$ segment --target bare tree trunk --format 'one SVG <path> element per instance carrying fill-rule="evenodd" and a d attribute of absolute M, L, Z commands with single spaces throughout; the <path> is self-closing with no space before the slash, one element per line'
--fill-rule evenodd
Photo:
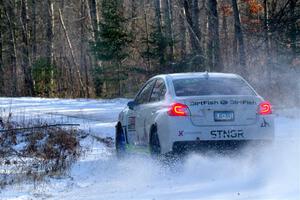
<path fill-rule="evenodd" d="M 97 9 L 97 5 L 96 0 L 88 0 L 86 1 L 87 15 L 90 21 L 90 23 L 88 23 L 89 29 L 92 30 L 92 40 L 96 41 L 97 40 L 96 36 L 97 38 L 99 28 L 98 23 L 99 23 L 98 21 L 99 19 L 97 13 L 98 13 Z M 88 55 L 91 67 L 92 70 L 96 68 L 97 66 L 101 66 L 101 62 L 97 62 L 95 58 L 95 56 L 91 56 L 90 54 Z M 100 90 L 97 88 L 102 88 L 103 87 L 98 84 L 93 86 L 95 87 L 93 91 L 99 94 L 96 92 Z"/>
<path fill-rule="evenodd" d="M 2 31 L 4 28 L 2 22 L 0 25 L 0 95 L 3 95 L 4 91 L 3 88 L 4 84 L 3 75 L 4 71 L 3 66 L 3 58 L 2 54 L 3 44 L 2 35 Z M 2 4 L 0 4 L 0 21 L 3 22 L 4 18 L 3 9 Z"/>
<path fill-rule="evenodd" d="M 162 28 L 161 17 L 161 0 L 156 0 L 154 1 L 155 11 L 155 17 L 156 27 L 158 30 L 158 31 L 162 32 Z"/>
<path fill-rule="evenodd" d="M 25 95 L 28 96 L 32 96 L 34 95 L 34 91 L 33 82 L 31 74 L 31 67 L 29 53 L 29 49 L 28 32 L 28 28 L 27 21 L 28 17 L 27 12 L 28 9 L 27 0 L 22 0 L 21 3 L 21 21 L 22 27 L 21 31 L 22 35 L 22 61 L 21 66 L 23 70 L 24 76 Z"/>
<path fill-rule="evenodd" d="M 32 0 L 31 4 L 32 8 L 31 6 L 32 11 L 30 12 L 32 12 L 31 21 L 32 21 L 31 24 L 32 33 L 31 37 L 32 47 L 31 46 L 32 50 L 32 63 L 35 62 L 37 53 L 36 35 L 36 23 L 37 25 L 36 16 L 36 0 Z"/>
<path fill-rule="evenodd" d="M 118 62 L 117 64 L 118 68 L 116 69 L 118 69 L 117 73 L 118 77 L 118 97 L 121 97 L 122 92 L 121 89 L 121 81 L 120 76 L 121 70 L 120 72 L 121 63 Z"/>
<path fill-rule="evenodd" d="M 45 3 L 45 15 L 46 33 L 46 38 L 45 51 L 45 55 L 48 65 L 53 65 L 53 27 L 54 23 L 53 16 L 54 18 L 53 4 L 52 0 L 46 0 Z M 51 76 L 46 78 L 45 83 L 45 85 L 49 85 L 52 81 L 53 80 L 53 76 L 51 74 Z M 47 86 L 46 89 L 45 93 L 46 97 L 49 97 L 51 92 Z"/>
<path fill-rule="evenodd" d="M 80 64 L 81 68 L 84 68 L 85 78 L 85 85 L 86 97 L 88 98 L 90 97 L 89 88 L 89 82 L 88 71 L 86 55 L 86 47 L 85 45 L 87 40 L 86 36 L 85 32 L 86 34 L 84 23 L 85 25 L 85 20 L 81 20 L 80 25 L 81 30 L 80 31 Z M 87 0 L 82 0 L 81 3 L 81 9 L 80 18 L 83 19 L 85 18 L 86 14 L 86 5 L 85 1 Z"/>
<path fill-rule="evenodd" d="M 217 7 L 217 1 L 215 0 L 208 0 L 208 33 L 209 37 L 208 42 L 208 62 L 213 71 L 221 72 L 223 70 L 223 66 L 222 59 L 220 53 L 220 48 L 219 29 L 219 21 Z"/>
<path fill-rule="evenodd" d="M 155 20 L 156 28 L 157 32 L 160 37 L 163 37 L 162 29 L 161 14 L 161 0 L 156 0 L 154 1 L 155 11 Z M 163 46 L 163 44 L 159 43 L 158 45 L 159 57 L 160 68 L 159 69 L 161 72 L 162 68 L 162 67 L 165 63 L 165 50 Z"/>
<path fill-rule="evenodd" d="M 229 41 L 228 33 L 227 18 L 225 14 L 223 16 L 223 21 L 222 19 L 223 24 L 222 24 L 224 36 L 224 40 L 223 45 L 224 43 L 223 49 L 224 53 L 223 56 L 223 60 L 224 64 L 228 65 L 229 61 L 228 44 L 229 46 L 228 39 Z"/>
<path fill-rule="evenodd" d="M 0 28 L 0 95 L 4 94 L 3 93 L 3 88 L 4 84 L 3 75 L 4 70 L 3 69 L 3 64 L 2 49 L 3 49 L 2 44 L 2 31 Z"/>
<path fill-rule="evenodd" d="M 88 0 L 89 2 L 90 13 L 91 21 L 93 29 L 93 35 L 95 40 L 97 39 L 96 36 L 97 38 L 98 27 L 97 12 L 97 7 L 96 0 Z"/>
<path fill-rule="evenodd" d="M 164 6 L 165 14 L 165 21 L 166 27 L 165 27 L 167 39 L 169 43 L 169 51 L 168 60 L 173 61 L 174 59 L 174 46 L 173 29 L 172 23 L 173 21 L 172 2 L 172 0 L 164 0 L 165 4 Z"/>
<path fill-rule="evenodd" d="M 132 33 L 134 33 L 135 34 L 136 32 L 137 23 L 136 25 L 137 18 L 137 0 L 131 0 L 131 19 L 132 17 L 131 22 L 131 27 Z M 136 36 L 134 35 L 133 35 L 134 38 Z"/>
<path fill-rule="evenodd" d="M 68 44 L 68 48 L 69 47 L 72 59 L 72 61 L 75 67 L 76 67 L 76 71 L 80 85 L 81 89 L 83 93 L 83 96 L 86 96 L 86 92 L 85 90 L 86 88 L 84 86 L 82 76 L 80 71 L 80 67 L 76 61 L 76 60 L 73 48 L 65 25 L 64 22 L 61 11 L 59 8 L 59 16 L 60 22 L 64 31 L 65 36 Z"/>
<path fill-rule="evenodd" d="M 150 50 L 149 37 L 148 23 L 147 14 L 145 6 L 145 2 L 143 2 L 144 18 L 145 31 L 146 37 L 146 44 L 147 52 L 151 51 Z M 147 66 L 146 70 L 147 72 L 151 71 L 151 67 L 152 69 L 151 64 L 150 56 L 148 53 L 147 55 Z"/>
<path fill-rule="evenodd" d="M 265 42 L 265 46 L 268 59 L 270 57 L 270 53 L 269 50 L 270 52 L 269 39 L 269 21 L 268 17 L 269 19 L 268 12 L 268 5 L 267 0 L 264 0 L 264 30 Z"/>
<path fill-rule="evenodd" d="M 232 58 L 234 66 L 239 66 L 238 51 L 238 43 L 237 38 L 235 35 L 233 39 L 232 50 Z M 239 68 L 238 70 L 240 70 Z"/>
<path fill-rule="evenodd" d="M 180 54 L 182 59 L 185 59 L 186 57 L 186 29 L 184 17 L 182 14 L 180 14 L 179 17 L 179 34 L 180 42 L 179 40 L 180 46 Z M 180 13 L 182 13 L 184 12 L 184 8 L 179 8 L 181 9 Z"/>
<path fill-rule="evenodd" d="M 10 65 L 11 63 L 10 72 L 12 77 L 11 94 L 9 95 L 13 96 L 17 96 L 18 95 L 17 86 L 17 67 L 16 44 L 16 37 L 15 30 L 16 28 L 14 23 L 15 21 L 15 9 L 14 11 L 15 6 L 14 5 L 15 3 L 11 1 L 7 1 L 4 8 L 6 17 L 8 22 L 8 26 L 9 32 L 8 40 L 10 56 Z"/>
<path fill-rule="evenodd" d="M 266 57 L 265 75 L 266 76 L 268 81 L 271 82 L 271 63 L 272 61 L 270 53 L 270 45 L 269 28 L 269 16 L 268 11 L 269 13 L 268 4 L 268 0 L 264 0 L 264 36 Z"/>
<path fill-rule="evenodd" d="M 237 0 L 232 0 L 232 4 L 234 17 L 235 36 L 235 40 L 238 42 L 239 58 L 240 71 L 242 75 L 245 75 L 246 69 L 246 57 L 245 53 L 244 40 L 243 33 L 241 27 L 240 16 L 238 7 L 237 2 Z"/>
<path fill-rule="evenodd" d="M 198 0 L 184 0 L 183 5 L 185 13 L 186 20 L 188 24 L 189 28 L 189 34 L 192 48 L 193 54 L 197 55 L 201 57 L 201 60 L 199 64 L 203 64 L 204 62 L 202 56 L 203 58 L 203 50 L 201 44 L 201 32 L 199 24 L 199 9 Z"/>
<path fill-rule="evenodd" d="M 65 40 L 62 38 L 61 42 L 57 43 L 56 46 L 57 55 L 59 55 L 56 62 L 58 62 L 57 66 L 57 70 L 60 75 L 58 75 L 57 82 L 57 89 L 58 91 L 62 91 L 60 94 L 61 97 L 71 96 L 70 93 L 75 95 L 77 88 L 75 88 L 76 86 L 73 81 L 74 77 L 71 69 L 69 68 L 72 68 L 72 65 L 69 65 L 67 61 L 66 63 L 67 58 L 66 53 Z M 58 24 L 55 28 L 55 32 L 56 32 L 60 35 L 64 34 L 63 33 L 63 28 L 59 25 Z M 65 0 L 60 0 L 59 4 L 58 5 L 61 10 L 65 10 Z"/>
<path fill-rule="evenodd" d="M 193 29 L 198 38 L 201 38 L 201 33 L 199 21 L 200 17 L 198 16 L 200 16 L 199 1 L 200 0 L 192 0 L 191 7 L 191 12 L 192 10 L 191 15 L 192 19 Z"/>
<path fill-rule="evenodd" d="M 53 51 L 52 53 L 53 37 L 53 23 L 52 19 L 53 15 L 53 3 L 50 1 L 52 0 L 46 0 L 45 7 L 46 25 L 46 39 L 47 37 L 46 45 L 45 49 L 46 53 L 45 52 L 46 56 L 47 62 L 52 65 Z"/>

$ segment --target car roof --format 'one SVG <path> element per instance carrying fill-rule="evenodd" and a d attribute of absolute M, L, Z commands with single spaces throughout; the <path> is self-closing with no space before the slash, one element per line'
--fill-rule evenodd
<path fill-rule="evenodd" d="M 208 78 L 206 77 L 221 78 L 240 78 L 240 76 L 236 74 L 229 73 L 225 73 L 205 72 L 191 72 L 189 73 L 178 73 L 166 74 L 158 75 L 152 78 L 166 78 L 168 77 L 174 79 L 195 78 L 198 77 L 203 77 Z"/>

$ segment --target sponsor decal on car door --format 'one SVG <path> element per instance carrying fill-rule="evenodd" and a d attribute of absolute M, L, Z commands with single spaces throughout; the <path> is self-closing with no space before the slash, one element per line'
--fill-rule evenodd
<path fill-rule="evenodd" d="M 145 119 L 148 113 L 147 114 L 148 103 L 149 105 L 150 96 L 156 80 L 152 80 L 147 83 L 146 84 L 138 96 L 137 99 L 138 106 L 136 106 L 136 119 L 135 124 L 137 140 L 136 141 L 137 145 L 145 145 L 145 141 L 144 143 L 145 138 L 144 133 Z"/>

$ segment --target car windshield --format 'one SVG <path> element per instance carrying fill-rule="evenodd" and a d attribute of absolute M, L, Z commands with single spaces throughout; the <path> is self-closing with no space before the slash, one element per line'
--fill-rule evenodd
<path fill-rule="evenodd" d="M 192 96 L 213 95 L 255 95 L 255 92 L 250 88 L 246 82 L 241 79 L 237 78 L 227 78 L 221 77 L 223 78 L 190 78 L 174 79 L 173 82 L 174 87 L 176 95 L 177 96 Z"/>

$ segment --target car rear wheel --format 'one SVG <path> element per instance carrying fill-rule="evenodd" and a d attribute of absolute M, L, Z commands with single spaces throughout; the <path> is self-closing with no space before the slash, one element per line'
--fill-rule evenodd
<path fill-rule="evenodd" d="M 157 128 L 155 127 L 153 127 L 151 132 L 150 143 L 150 154 L 155 157 L 160 155 L 161 153 L 161 148 L 159 138 L 157 132 Z"/>
<path fill-rule="evenodd" d="M 125 135 L 122 127 L 120 123 L 119 122 L 117 126 L 116 126 L 115 143 L 116 150 L 116 154 L 118 158 L 123 158 L 126 154 L 126 146 Z"/>

